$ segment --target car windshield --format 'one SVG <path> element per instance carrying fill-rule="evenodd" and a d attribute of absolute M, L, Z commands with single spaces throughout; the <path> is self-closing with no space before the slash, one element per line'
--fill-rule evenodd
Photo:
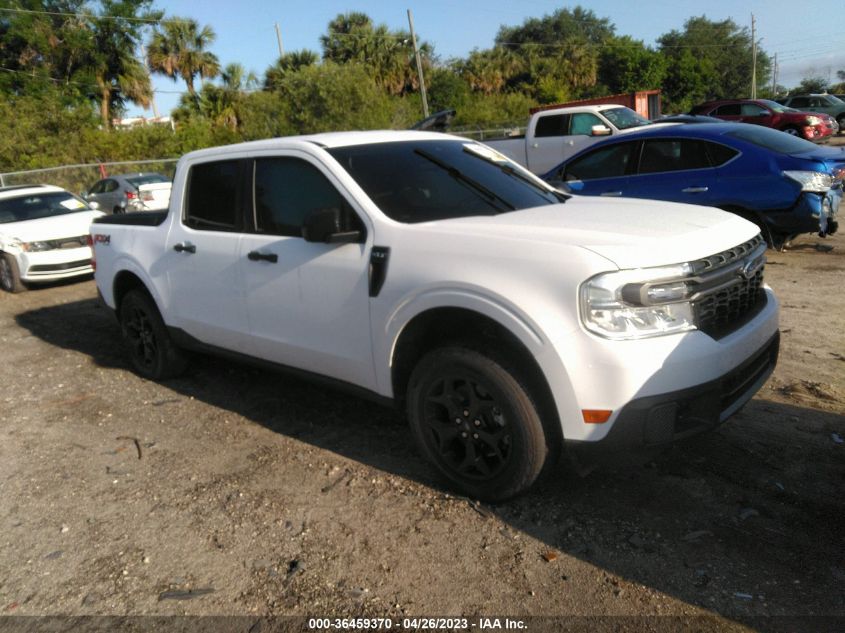
<path fill-rule="evenodd" d="M 68 214 L 77 212 L 90 210 L 82 200 L 67 192 L 46 192 L 0 200 L 0 224 L 25 221 Z"/>
<path fill-rule="evenodd" d="M 770 109 L 774 111 L 780 113 L 793 112 L 797 111 L 793 108 L 787 107 L 774 101 L 764 99 L 759 101 Z"/>
<path fill-rule="evenodd" d="M 758 146 L 766 148 L 784 154 L 806 153 L 817 149 L 816 145 L 808 141 L 774 129 L 753 125 L 741 125 L 727 133 L 726 135 L 746 141 Z"/>
<path fill-rule="evenodd" d="M 147 184 L 156 183 L 162 183 L 171 182 L 165 176 L 158 174 L 147 174 L 133 177 L 127 177 L 126 180 L 134 186 L 136 187 Z"/>
<path fill-rule="evenodd" d="M 424 140 L 395 142 L 334 148 L 327 150 L 356 181 L 379 208 L 391 219 L 407 224 L 446 219 L 490 215 L 562 202 L 567 197 L 553 191 L 541 181 L 494 150 L 478 143 L 459 141 Z"/>
<path fill-rule="evenodd" d="M 651 124 L 652 122 L 638 114 L 637 112 L 626 107 L 620 107 L 604 110 L 601 112 L 616 128 L 622 130 Z"/>
<path fill-rule="evenodd" d="M 828 105 L 833 106 L 840 106 L 845 105 L 845 102 L 833 95 L 827 95 L 823 98 L 827 103 Z"/>

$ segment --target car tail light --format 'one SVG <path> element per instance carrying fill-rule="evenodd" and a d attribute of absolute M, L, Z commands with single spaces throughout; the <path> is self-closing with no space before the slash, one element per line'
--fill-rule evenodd
<path fill-rule="evenodd" d="M 94 242 L 93 238 L 90 234 L 86 236 L 86 242 L 88 246 L 91 250 L 91 265 L 93 270 L 96 271 L 96 258 L 94 246 Z"/>
<path fill-rule="evenodd" d="M 137 198 L 137 194 L 135 192 L 126 190 L 125 193 L 128 200 L 133 200 Z"/>

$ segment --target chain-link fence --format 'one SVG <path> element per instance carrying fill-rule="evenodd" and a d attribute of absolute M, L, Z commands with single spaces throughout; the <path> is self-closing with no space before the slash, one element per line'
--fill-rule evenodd
<path fill-rule="evenodd" d="M 47 184 L 59 186 L 72 192 L 78 194 L 89 189 L 95 182 L 110 175 L 148 173 L 154 172 L 162 174 L 172 180 L 174 173 L 177 159 L 156 159 L 154 160 L 113 162 L 69 165 L 59 167 L 0 173 L 0 187 L 5 186 L 32 184 Z"/>

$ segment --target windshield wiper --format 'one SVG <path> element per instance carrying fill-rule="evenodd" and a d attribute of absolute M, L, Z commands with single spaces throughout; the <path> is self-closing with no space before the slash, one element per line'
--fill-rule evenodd
<path fill-rule="evenodd" d="M 534 180 L 520 171 L 511 164 L 506 162 L 497 161 L 474 150 L 469 147 L 464 147 L 463 151 L 481 159 L 498 168 L 503 172 L 529 185 L 534 189 L 542 193 L 553 195 L 562 202 L 566 202 L 571 197 L 554 189 L 546 190 L 538 186 Z"/>
<path fill-rule="evenodd" d="M 474 189 L 478 193 L 491 202 L 497 202 L 505 206 L 507 210 L 516 210 L 515 206 L 485 186 L 465 174 L 457 168 L 443 161 L 429 153 L 420 149 L 414 149 L 415 153 L 443 169 L 454 178 Z"/>

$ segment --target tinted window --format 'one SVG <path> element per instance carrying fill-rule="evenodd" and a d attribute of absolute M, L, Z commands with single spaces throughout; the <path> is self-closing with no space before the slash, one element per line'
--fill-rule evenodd
<path fill-rule="evenodd" d="M 49 192 L 0 200 L 0 224 L 23 221 L 68 214 L 74 212 L 90 210 L 84 202 L 75 196 L 67 192 Z"/>
<path fill-rule="evenodd" d="M 640 160 L 639 170 L 640 174 L 706 168 L 710 166 L 703 144 L 697 141 L 682 139 L 650 140 L 645 142 L 643 148 Z"/>
<path fill-rule="evenodd" d="M 103 182 L 103 192 L 107 193 L 115 191 L 119 186 L 117 181 L 110 179 Z"/>
<path fill-rule="evenodd" d="M 810 152 L 816 149 L 816 145 L 803 139 L 769 128 L 750 125 L 741 125 L 729 132 L 725 136 L 734 137 L 771 150 L 785 154 Z"/>
<path fill-rule="evenodd" d="M 577 113 L 572 115 L 570 127 L 570 133 L 573 135 L 591 135 L 592 127 L 598 125 L 604 125 L 602 121 L 595 115 L 588 113 Z"/>
<path fill-rule="evenodd" d="M 624 143 L 612 145 L 595 150 L 570 163 L 565 169 L 564 180 L 587 180 L 601 178 L 619 177 L 625 175 L 632 158 L 633 150 L 637 143 Z"/>
<path fill-rule="evenodd" d="M 99 181 L 91 188 L 89 193 L 96 194 L 103 193 L 105 184 L 105 181 L 100 180 L 102 181 Z"/>
<path fill-rule="evenodd" d="M 299 237 L 305 217 L 312 211 L 333 208 L 346 209 L 343 197 L 325 176 L 314 166 L 300 159 L 282 157 L 256 160 L 254 176 L 255 208 L 256 225 L 259 232 Z"/>
<path fill-rule="evenodd" d="M 559 115 L 551 115 L 539 117 L 535 129 L 535 137 L 551 137 L 569 135 L 569 114 L 561 114 Z"/>
<path fill-rule="evenodd" d="M 718 107 L 715 112 L 716 116 L 736 116 L 740 115 L 740 104 L 727 104 Z"/>
<path fill-rule="evenodd" d="M 552 191 L 532 175 L 492 150 L 476 143 L 461 141 L 419 140 L 334 148 L 327 150 L 364 190 L 373 202 L 389 217 L 400 222 L 413 223 L 444 219 L 496 214 L 559 202 L 566 197 Z"/>
<path fill-rule="evenodd" d="M 209 230 L 234 230 L 238 225 L 238 185 L 239 163 L 235 160 L 205 163 L 194 165 L 190 170 L 186 214 L 186 224 L 194 228 Z"/>
<path fill-rule="evenodd" d="M 734 149 L 718 143 L 703 142 L 712 165 L 718 167 L 724 164 L 740 153 Z"/>
<path fill-rule="evenodd" d="M 809 98 L 803 97 L 797 97 L 789 101 L 789 106 L 794 108 L 807 107 L 809 106 L 810 102 Z"/>
<path fill-rule="evenodd" d="M 750 103 L 741 104 L 741 116 L 763 116 L 769 114 L 768 110 L 756 104 Z"/>

